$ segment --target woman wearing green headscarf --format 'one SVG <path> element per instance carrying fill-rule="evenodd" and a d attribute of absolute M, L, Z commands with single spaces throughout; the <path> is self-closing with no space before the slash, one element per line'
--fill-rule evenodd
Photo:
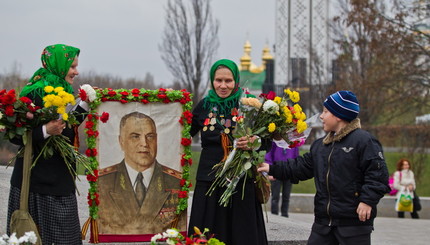
<path fill-rule="evenodd" d="M 59 152 L 54 152 L 53 156 L 49 158 L 40 157 L 31 171 L 29 201 L 29 211 L 38 228 L 43 244 L 82 244 L 79 219 L 75 191 L 75 180 Z M 37 70 L 19 95 L 28 97 L 38 106 L 43 107 L 43 98 L 46 94 L 44 90 L 44 86 L 63 87 L 66 92 L 73 93 L 72 85 L 75 77 L 79 74 L 77 68 L 80 49 L 62 44 L 48 46 L 43 50 L 41 59 L 43 67 Z M 75 135 L 73 128 L 69 127 L 61 120 L 53 120 L 33 128 L 32 133 L 33 156 L 38 156 L 47 139 L 53 135 L 64 135 L 73 143 Z M 12 213 L 20 207 L 20 196 L 23 173 L 23 157 L 17 157 L 11 180 L 8 211 L 8 225 L 10 222 Z M 84 115 L 88 108 L 88 104 L 81 100 L 74 109 L 79 116 L 77 118 L 80 123 L 84 120 Z M 10 141 L 23 147 L 22 139 L 15 138 Z M 74 163 L 72 167 L 76 169 Z"/>
<path fill-rule="evenodd" d="M 231 204 L 227 207 L 220 206 L 218 202 L 225 189 L 216 188 L 210 196 L 206 195 L 215 178 L 215 172 L 212 167 L 226 158 L 232 148 L 233 139 L 232 132 L 235 126 L 234 118 L 238 113 L 238 104 L 243 92 L 239 85 L 240 80 L 238 66 L 231 60 L 223 59 L 213 63 L 210 72 L 211 89 L 206 97 L 198 103 L 193 112 L 193 119 L 190 133 L 193 136 L 200 132 L 202 149 L 197 173 L 188 233 L 192 236 L 195 227 L 206 228 L 220 240 L 229 245 L 262 245 L 267 244 L 267 239 L 261 205 L 256 197 L 253 180 L 248 177 L 239 181 L 237 192 L 231 198 Z M 236 144 L 237 148 L 247 149 L 247 137 L 242 137 Z M 243 181 L 247 182 L 242 190 Z M 242 191 L 244 195 L 242 200 Z"/>

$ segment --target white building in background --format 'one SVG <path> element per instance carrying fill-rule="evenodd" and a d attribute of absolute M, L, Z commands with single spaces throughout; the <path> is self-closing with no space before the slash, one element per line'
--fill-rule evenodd
<path fill-rule="evenodd" d="M 329 34 L 330 0 L 276 0 L 276 32 L 275 37 L 276 41 L 274 53 L 275 53 L 275 85 L 280 86 L 286 86 L 301 87 L 306 84 L 311 85 L 330 82 L 330 78 L 331 56 L 330 51 L 331 47 Z M 313 66 L 315 68 L 309 69 Z"/>

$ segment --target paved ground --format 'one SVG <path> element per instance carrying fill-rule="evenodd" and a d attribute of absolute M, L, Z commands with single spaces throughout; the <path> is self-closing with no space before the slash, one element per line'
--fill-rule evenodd
<path fill-rule="evenodd" d="M 372 235 L 372 244 L 379 245 L 398 245 L 409 244 L 420 245 L 429 244 L 430 220 L 428 219 L 413 220 L 409 218 L 403 219 L 378 217 L 375 221 L 375 230 Z M 269 244 L 275 245 L 292 244 L 305 244 L 310 232 L 313 219 L 313 214 L 297 213 L 291 213 L 289 218 L 273 215 L 267 211 L 267 219 L 266 228 L 268 236 Z M 7 204 L 9 189 L 9 182 L 12 168 L 5 169 L 5 166 L 0 166 L 0 235 L 5 233 L 6 229 Z M 88 210 L 86 204 L 86 193 L 88 189 L 88 184 L 85 180 L 84 176 L 77 184 L 81 194 L 78 198 L 81 224 L 88 218 Z"/>

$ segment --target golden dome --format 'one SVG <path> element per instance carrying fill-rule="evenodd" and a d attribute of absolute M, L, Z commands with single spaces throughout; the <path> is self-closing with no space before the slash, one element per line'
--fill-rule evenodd
<path fill-rule="evenodd" d="M 251 60 L 251 48 L 252 48 L 250 43 L 248 40 L 245 42 L 244 49 L 244 53 L 240 60 L 241 65 L 240 63 L 241 70 L 250 70 L 251 65 L 252 67 Z"/>
<path fill-rule="evenodd" d="M 270 50 L 267 44 L 266 44 L 264 48 L 263 49 L 263 53 L 262 57 L 264 63 L 265 60 L 273 60 L 273 56 L 270 54 Z"/>

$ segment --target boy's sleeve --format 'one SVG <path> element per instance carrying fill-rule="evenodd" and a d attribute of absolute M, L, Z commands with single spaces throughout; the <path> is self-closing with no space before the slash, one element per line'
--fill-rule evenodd
<path fill-rule="evenodd" d="M 293 184 L 297 184 L 300 181 L 306 180 L 314 177 L 313 166 L 312 161 L 312 157 L 310 153 L 307 153 L 302 156 L 298 156 L 298 157 L 294 159 L 290 159 L 287 161 L 275 161 L 273 165 L 270 166 L 269 174 L 277 179 L 282 180 L 290 180 Z"/>
<path fill-rule="evenodd" d="M 364 174 L 364 183 L 362 187 L 361 194 L 359 198 L 361 202 L 363 202 L 369 205 L 376 206 L 381 198 L 386 194 L 390 192 L 390 188 L 388 185 L 388 180 L 389 176 L 388 171 L 383 154 L 382 147 L 378 141 L 375 138 L 371 137 L 365 146 L 362 153 L 362 166 Z"/>

